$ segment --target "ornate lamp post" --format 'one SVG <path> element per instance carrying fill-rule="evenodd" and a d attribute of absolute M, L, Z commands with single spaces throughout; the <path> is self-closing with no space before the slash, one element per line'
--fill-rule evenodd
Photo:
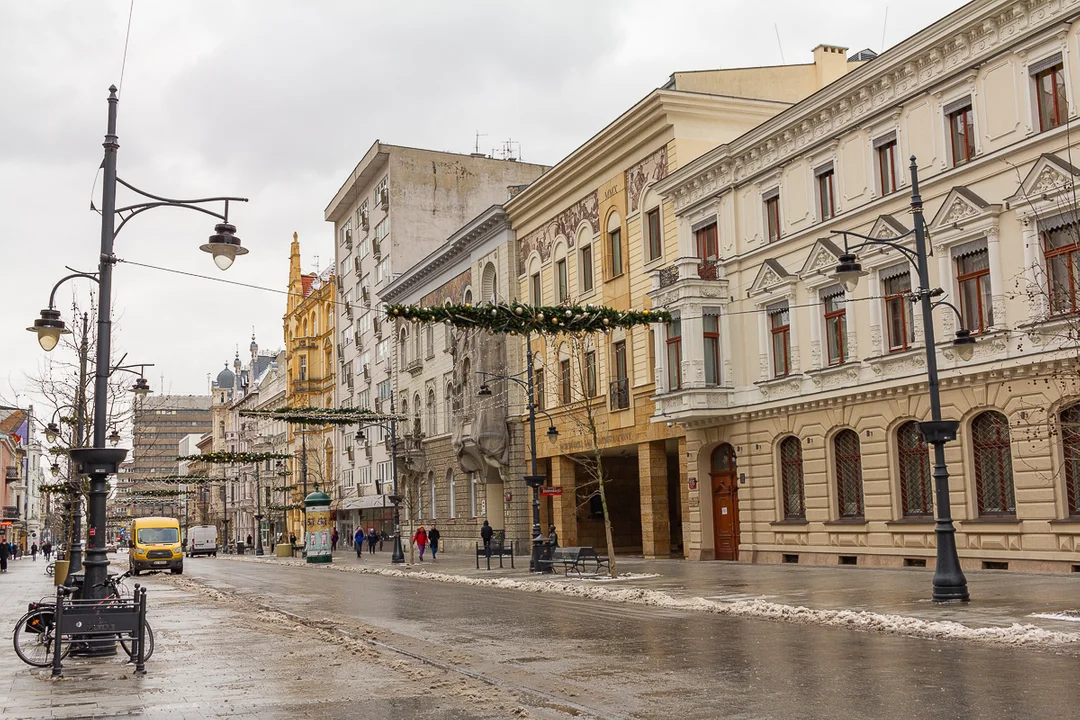
<path fill-rule="evenodd" d="M 933 598 L 934 602 L 969 601 L 969 594 L 965 577 L 960 567 L 951 512 L 948 469 L 945 460 L 945 443 L 956 439 L 959 421 L 942 419 L 933 314 L 934 307 L 945 306 L 952 309 L 960 321 L 961 328 L 956 334 L 953 344 L 960 359 L 967 362 L 973 355 L 975 340 L 963 325 L 963 317 L 956 307 L 941 298 L 945 292 L 940 288 L 930 289 L 922 200 L 919 191 L 916 158 L 912 155 L 910 165 L 912 192 L 910 207 L 914 217 L 914 228 L 903 236 L 889 240 L 874 238 L 850 232 L 838 231 L 844 238 L 845 249 L 835 269 L 835 275 L 849 293 L 853 291 L 864 272 L 854 252 L 869 245 L 884 245 L 900 252 L 916 267 L 919 285 L 911 294 L 911 302 L 921 302 L 931 413 L 931 420 L 919 423 L 924 439 L 935 448 L 933 475 L 937 508 L 936 539 L 937 558 L 933 583 Z M 910 235 L 914 236 L 914 251 L 898 242 Z M 864 241 L 854 246 L 848 246 L 848 237 L 854 237 Z"/>

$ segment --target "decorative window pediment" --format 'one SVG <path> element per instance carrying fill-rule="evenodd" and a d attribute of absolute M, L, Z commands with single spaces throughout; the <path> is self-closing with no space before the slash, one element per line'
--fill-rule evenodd
<path fill-rule="evenodd" d="M 810 281 L 825 275 L 831 276 L 843 251 L 831 240 L 827 238 L 817 240 L 799 274 L 805 280 Z"/>
<path fill-rule="evenodd" d="M 906 227 L 892 216 L 888 215 L 879 215 L 868 235 L 874 238 L 891 240 L 903 236 L 911 230 Z"/>
<path fill-rule="evenodd" d="M 1080 174 L 1080 169 L 1052 154 L 1042 154 L 1020 184 L 1017 193 L 1005 200 L 1018 207 L 1054 197 L 1071 190 Z"/>
<path fill-rule="evenodd" d="M 969 189 L 962 186 L 957 186 L 952 188 L 929 225 L 931 235 L 940 232 L 946 232 L 966 224 L 989 217 L 993 217 L 1000 213 L 1001 205 L 991 204 Z"/>
<path fill-rule="evenodd" d="M 796 276 L 787 272 L 777 260 L 770 258 L 764 261 L 757 274 L 749 292 L 751 296 L 773 292 L 779 288 L 792 285 L 797 280 Z"/>

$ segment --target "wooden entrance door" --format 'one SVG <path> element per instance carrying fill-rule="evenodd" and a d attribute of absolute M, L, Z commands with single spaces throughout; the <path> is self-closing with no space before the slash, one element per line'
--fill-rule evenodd
<path fill-rule="evenodd" d="M 713 451 L 711 458 L 711 474 L 715 559 L 720 560 L 737 560 L 739 540 L 738 491 L 738 481 L 734 449 L 728 444 L 722 444 Z"/>

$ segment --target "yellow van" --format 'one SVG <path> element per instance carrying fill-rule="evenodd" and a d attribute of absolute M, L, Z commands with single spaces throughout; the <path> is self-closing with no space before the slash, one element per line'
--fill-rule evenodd
<path fill-rule="evenodd" d="M 183 570 L 183 554 L 180 537 L 180 525 L 177 519 L 165 517 L 143 517 L 134 519 L 131 530 L 129 545 L 129 566 L 134 576 L 145 570 L 169 570 L 175 574 L 181 574 Z"/>

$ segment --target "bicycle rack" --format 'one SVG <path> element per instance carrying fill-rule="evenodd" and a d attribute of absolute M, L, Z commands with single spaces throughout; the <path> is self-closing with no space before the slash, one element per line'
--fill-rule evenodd
<path fill-rule="evenodd" d="M 130 660 L 136 664 L 135 673 L 139 675 L 145 674 L 144 648 L 146 621 L 146 588 L 136 584 L 133 598 L 112 598 L 85 600 L 71 600 L 65 597 L 73 592 L 74 588 L 67 586 L 57 586 L 52 677 L 62 677 L 62 640 L 84 642 L 91 645 L 112 642 L 122 635 L 128 635 L 132 640 Z"/>

